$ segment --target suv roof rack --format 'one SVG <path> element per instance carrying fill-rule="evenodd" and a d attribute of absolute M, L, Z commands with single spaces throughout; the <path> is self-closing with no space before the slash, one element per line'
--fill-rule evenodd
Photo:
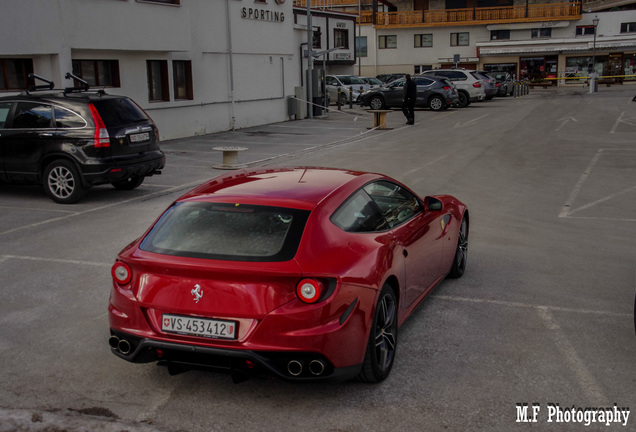
<path fill-rule="evenodd" d="M 76 76 L 69 72 L 67 72 L 64 79 L 73 79 L 75 82 L 80 84 L 80 86 L 71 87 L 67 87 L 64 89 L 64 93 L 70 93 L 86 91 L 90 90 L 90 86 L 87 81 L 83 79 Z"/>
<path fill-rule="evenodd" d="M 73 87 L 66 87 L 64 90 L 64 94 L 67 95 L 69 93 L 78 93 L 87 92 L 91 89 L 89 83 L 85 80 L 69 72 L 67 72 L 64 79 L 73 79 L 77 83 L 81 85 Z M 95 90 L 98 95 L 106 95 L 106 93 L 103 89 Z"/>
<path fill-rule="evenodd" d="M 29 79 L 33 79 L 35 81 L 36 79 L 47 83 L 48 84 L 40 85 L 30 85 L 28 88 L 27 93 L 32 91 L 49 90 L 53 90 L 54 88 L 54 82 L 33 73 L 29 73 L 28 77 Z"/>

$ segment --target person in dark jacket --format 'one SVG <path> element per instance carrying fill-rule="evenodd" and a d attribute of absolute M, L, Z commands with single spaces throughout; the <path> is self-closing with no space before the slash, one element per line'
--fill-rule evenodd
<path fill-rule="evenodd" d="M 402 108 L 403 112 L 407 119 L 407 125 L 414 125 L 414 108 L 416 100 L 416 84 L 411 78 L 410 74 L 407 74 L 405 78 L 406 79 L 404 87 L 404 91 Z"/>

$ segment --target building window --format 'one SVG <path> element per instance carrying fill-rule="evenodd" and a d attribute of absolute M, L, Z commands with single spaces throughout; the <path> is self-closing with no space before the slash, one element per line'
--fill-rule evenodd
<path fill-rule="evenodd" d="M 347 50 L 349 47 L 349 34 L 348 30 L 342 29 L 334 29 L 334 47 L 346 48 Z"/>
<path fill-rule="evenodd" d="M 510 39 L 510 30 L 493 30 L 492 29 L 490 38 L 491 40 Z"/>
<path fill-rule="evenodd" d="M 469 44 L 469 33 L 467 32 L 463 32 L 461 33 L 451 33 L 450 38 L 450 45 L 453 46 L 468 46 Z"/>
<path fill-rule="evenodd" d="M 87 81 L 92 86 L 120 87 L 119 65 L 117 60 L 73 60 L 72 63 L 73 74 Z"/>
<path fill-rule="evenodd" d="M 148 60 L 147 63 L 148 85 L 149 95 L 149 101 L 170 101 L 168 79 L 168 62 L 165 60 Z"/>
<path fill-rule="evenodd" d="M 433 45 L 433 35 L 431 34 L 415 34 L 414 37 L 414 47 L 432 47 Z"/>
<path fill-rule="evenodd" d="M 534 29 L 531 29 L 531 38 L 547 38 L 551 37 L 551 28 L 538 28 Z"/>
<path fill-rule="evenodd" d="M 28 79 L 28 75 L 33 72 L 33 64 L 31 59 L 4 59 L 0 58 L 0 90 L 18 90 L 27 89 L 32 82 Z"/>
<path fill-rule="evenodd" d="M 418 75 L 419 74 L 425 71 L 434 69 L 432 65 L 415 65 L 414 68 L 414 74 Z"/>
<path fill-rule="evenodd" d="M 321 44 L 322 34 L 319 26 L 317 29 L 313 31 L 312 38 L 313 48 L 321 48 Z"/>
<path fill-rule="evenodd" d="M 631 33 L 636 32 L 636 22 L 633 22 L 629 23 L 621 23 L 620 33 Z"/>
<path fill-rule="evenodd" d="M 356 56 L 359 57 L 366 57 L 368 56 L 367 49 L 367 38 L 366 36 L 362 36 L 360 37 L 356 37 Z"/>
<path fill-rule="evenodd" d="M 379 36 L 379 49 L 393 49 L 397 48 L 397 36 L 395 35 L 388 35 L 386 36 Z"/>
<path fill-rule="evenodd" d="M 577 36 L 586 35 L 594 35 L 595 33 L 595 26 L 591 25 L 586 25 L 588 26 L 577 26 L 576 29 L 576 34 Z"/>
<path fill-rule="evenodd" d="M 174 96 L 175 100 L 193 100 L 192 69 L 191 61 L 173 61 Z"/>

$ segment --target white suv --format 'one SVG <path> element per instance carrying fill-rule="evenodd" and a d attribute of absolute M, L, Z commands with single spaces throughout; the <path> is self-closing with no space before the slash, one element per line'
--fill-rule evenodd
<path fill-rule="evenodd" d="M 422 75 L 435 75 L 446 78 L 453 82 L 457 88 L 459 97 L 458 107 L 465 107 L 472 102 L 485 100 L 486 96 L 485 89 L 485 84 L 483 80 L 477 78 L 468 70 L 461 68 L 455 69 L 444 69 L 430 70 L 422 72 Z"/>

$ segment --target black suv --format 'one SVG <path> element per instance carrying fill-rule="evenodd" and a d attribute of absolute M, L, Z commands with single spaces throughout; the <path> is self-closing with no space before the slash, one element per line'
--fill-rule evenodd
<path fill-rule="evenodd" d="M 29 78 L 45 81 L 46 85 L 32 86 L 20 95 L 0 97 L 0 181 L 15 183 L 38 183 L 43 185 L 46 192 L 55 202 L 67 204 L 78 202 L 92 185 L 111 183 L 116 189 L 131 190 L 141 185 L 145 177 L 160 173 L 165 164 L 165 155 L 159 148 L 159 137 L 156 125 L 138 105 L 127 97 L 106 94 L 103 90 L 90 91 L 88 83 L 68 73 L 66 78 L 74 78 L 80 86 L 56 91 L 52 82 L 33 74 Z"/>

